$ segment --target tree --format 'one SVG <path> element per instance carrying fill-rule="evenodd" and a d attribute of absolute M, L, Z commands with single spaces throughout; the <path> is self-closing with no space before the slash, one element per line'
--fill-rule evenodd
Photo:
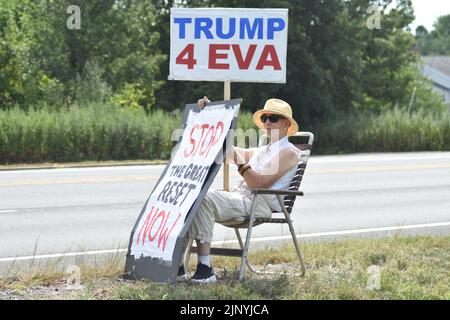
<path fill-rule="evenodd" d="M 30 21 L 29 12 L 25 9 L 31 4 L 27 1 L 19 2 L 14 2 L 6 0 L 0 0 L 0 108 L 8 107 L 21 102 L 23 98 L 24 84 L 30 76 L 27 70 L 26 59 L 31 47 L 28 30 L 26 28 L 27 21 Z"/>
<path fill-rule="evenodd" d="M 295 108 L 295 114 L 300 123 L 318 123 L 326 117 L 338 112 L 366 109 L 377 111 L 388 105 L 404 103 L 410 95 L 412 79 L 417 76 L 413 65 L 417 58 L 412 50 L 414 39 L 405 29 L 414 19 L 411 2 L 407 0 L 397 1 L 397 6 L 387 13 L 386 9 L 391 1 L 350 0 L 306 0 L 301 2 L 293 0 L 186 0 L 182 4 L 191 7 L 218 7 L 289 8 L 287 75 L 287 84 L 281 84 L 232 83 L 232 97 L 244 97 L 243 109 L 253 111 L 263 106 L 265 100 L 272 97 L 283 98 Z M 158 93 L 158 106 L 172 108 L 181 107 L 180 95 L 186 101 L 196 101 L 197 97 L 208 94 L 214 99 L 222 99 L 222 83 L 217 83 L 168 81 Z M 371 14 L 366 11 L 372 4 L 379 4 L 382 17 L 380 30 L 367 28 L 367 20 Z M 159 13 L 159 19 L 166 24 L 163 30 L 168 30 L 169 17 L 168 9 Z M 160 47 L 168 48 L 169 38 L 165 36 L 160 39 Z M 168 73 L 168 62 L 162 70 L 162 77 L 166 77 Z"/>
<path fill-rule="evenodd" d="M 416 38 L 422 55 L 450 55 L 450 14 L 448 15 L 438 17 L 437 21 L 433 25 L 434 29 L 429 33 L 423 26 L 419 26 L 416 30 Z"/>
<path fill-rule="evenodd" d="M 353 70 L 357 70 L 348 56 L 352 53 L 352 47 L 356 44 L 352 37 L 341 28 L 345 21 L 338 14 L 343 7 L 342 1 L 338 0 L 320 1 L 310 0 L 300 2 L 284 0 L 247 0 L 243 1 L 225 0 L 193 0 L 183 2 L 187 7 L 204 7 L 213 6 L 217 7 L 282 8 L 289 8 L 287 85 L 275 84 L 245 83 L 232 84 L 232 97 L 244 97 L 243 109 L 253 111 L 262 107 L 266 99 L 273 97 L 283 98 L 292 104 L 302 122 L 319 119 L 339 105 L 345 108 L 350 105 L 351 100 L 352 84 L 349 80 L 352 76 Z M 181 107 L 178 97 L 182 96 L 188 101 L 196 101 L 197 97 L 206 94 L 217 100 L 223 97 L 222 83 L 206 82 L 186 82 L 170 81 L 165 83 L 158 95 L 158 103 L 162 106 Z M 169 38 L 161 38 L 161 47 L 168 47 Z M 160 20 L 169 23 L 168 12 L 164 12 Z M 165 65 L 162 76 L 167 77 L 168 69 Z M 348 42 L 354 45 L 349 47 Z"/>
<path fill-rule="evenodd" d="M 205 94 L 216 100 L 223 98 L 223 84 L 218 82 L 167 81 L 170 34 L 170 8 L 174 6 L 209 7 L 289 8 L 287 75 L 287 84 L 232 83 L 232 97 L 244 97 L 243 110 L 253 111 L 262 107 L 266 99 L 276 97 L 284 99 L 293 105 L 298 122 L 314 124 L 335 113 L 368 110 L 377 112 L 395 105 L 406 105 L 420 76 L 416 67 L 418 58 L 413 50 L 415 39 L 405 28 L 415 19 L 410 0 L 397 0 L 394 8 L 388 11 L 391 0 L 182 0 L 104 0 L 96 1 L 68 0 L 61 1 L 31 0 L 16 1 L 0 0 L 0 107 L 17 103 L 26 106 L 38 103 L 65 105 L 73 102 L 88 103 L 93 100 L 106 100 L 109 96 L 149 108 L 156 106 L 168 110 L 180 108 L 188 101 L 194 101 Z M 418 37 L 438 39 L 443 44 L 449 37 L 449 18 L 441 17 L 428 35 L 425 29 Z M 68 29 L 65 24 L 68 17 L 66 10 L 69 5 L 79 5 L 81 14 L 81 29 Z M 366 24 L 372 13 L 367 9 L 375 4 L 379 5 L 380 29 L 369 29 Z"/>
<path fill-rule="evenodd" d="M 129 0 L 110 1 L 106 0 L 96 1 L 67 0 L 61 1 L 36 1 L 26 0 L 18 2 L 1 0 L 0 23 L 1 50 L 0 67 L 1 80 L 7 84 L 0 87 L 0 99 L 27 105 L 44 101 L 49 97 L 49 90 L 55 93 L 60 92 L 59 99 L 49 102 L 59 104 L 80 98 L 80 81 L 91 83 L 94 78 L 99 88 L 111 87 L 116 93 L 129 89 L 131 85 L 142 92 L 141 104 L 150 108 L 155 102 L 155 92 L 162 83 L 155 79 L 164 56 L 157 46 L 159 36 L 155 23 L 155 9 L 151 1 Z M 81 17 L 81 30 L 71 30 L 66 27 L 66 21 L 69 16 L 66 12 L 68 5 L 76 5 L 80 7 Z M 95 70 L 103 73 L 96 76 L 88 68 L 95 66 Z M 92 97 L 101 96 L 92 91 Z"/>
<path fill-rule="evenodd" d="M 79 1 L 79 5 L 83 14 L 81 32 L 66 30 L 66 34 L 69 45 L 71 63 L 73 68 L 81 73 L 84 67 L 88 61 L 95 61 L 104 71 L 103 77 L 115 92 L 119 92 L 125 88 L 126 84 L 133 84 L 144 92 L 143 104 L 151 107 L 154 103 L 155 90 L 159 88 L 160 82 L 155 80 L 163 56 L 157 45 L 159 35 L 156 29 L 155 9 L 151 1 L 128 0 L 130 1 Z"/>

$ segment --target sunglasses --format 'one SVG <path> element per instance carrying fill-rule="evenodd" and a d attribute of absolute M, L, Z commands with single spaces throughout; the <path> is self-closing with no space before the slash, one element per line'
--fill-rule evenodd
<path fill-rule="evenodd" d="M 275 123 L 277 122 L 281 119 L 285 119 L 286 118 L 280 115 L 271 115 L 263 114 L 262 116 L 261 114 L 260 121 L 261 119 L 262 123 L 265 123 L 268 118 L 271 123 Z"/>

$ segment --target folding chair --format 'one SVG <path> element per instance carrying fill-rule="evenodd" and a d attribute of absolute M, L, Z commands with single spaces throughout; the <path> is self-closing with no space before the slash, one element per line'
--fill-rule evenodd
<path fill-rule="evenodd" d="M 295 146 L 302 151 L 297 168 L 296 174 L 290 184 L 288 190 L 264 189 L 255 189 L 251 192 L 255 195 L 252 206 L 250 216 L 244 217 L 239 219 L 235 219 L 219 223 L 227 227 L 234 228 L 239 243 L 240 249 L 228 248 L 211 248 L 211 255 L 242 257 L 238 278 L 240 282 L 243 278 L 246 264 L 252 272 L 257 272 L 250 262 L 248 257 L 248 253 L 251 237 L 253 227 L 263 224 L 269 223 L 282 224 L 288 224 L 292 238 L 299 260 L 301 268 L 301 276 L 304 276 L 306 270 L 303 257 L 290 216 L 297 196 L 303 196 L 303 192 L 299 189 L 313 145 L 314 135 L 309 132 L 298 132 L 289 138 L 291 139 L 297 137 L 307 140 L 307 142 L 299 144 L 294 143 Z M 255 217 L 256 201 L 258 195 L 269 194 L 275 195 L 281 207 L 282 211 L 278 212 L 273 212 L 273 214 L 284 213 L 284 218 L 259 218 Z M 187 249 L 185 266 L 188 266 L 190 253 L 197 252 L 197 248 L 192 246 L 193 240 L 190 240 Z M 246 239 L 244 244 L 239 229 L 247 229 Z M 264 140 L 264 135 L 259 143 Z"/>

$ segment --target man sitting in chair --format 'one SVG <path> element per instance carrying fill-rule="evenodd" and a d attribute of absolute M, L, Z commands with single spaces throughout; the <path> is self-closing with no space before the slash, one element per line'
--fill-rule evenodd
<path fill-rule="evenodd" d="M 298 125 L 292 117 L 292 110 L 289 104 L 282 100 L 276 99 L 268 99 L 265 104 L 264 108 L 254 113 L 253 120 L 256 125 L 265 131 L 270 143 L 263 147 L 246 149 L 234 147 L 228 156 L 228 161 L 237 165 L 239 173 L 243 178 L 238 186 L 228 191 L 210 189 L 201 204 L 189 230 L 188 239 L 196 239 L 198 251 L 198 262 L 196 271 L 190 280 L 197 283 L 209 283 L 217 281 L 211 264 L 210 253 L 210 245 L 212 240 L 214 224 L 250 215 L 253 200 L 255 196 L 251 193 L 251 189 L 258 188 L 287 189 L 296 172 L 300 154 L 299 150 L 288 141 L 288 136 L 295 134 L 298 130 Z M 260 195 L 257 199 L 255 217 L 270 218 L 273 211 L 282 211 L 274 195 Z M 187 279 L 184 265 L 181 265 L 178 274 L 178 279 Z M 206 96 L 197 102 L 201 110 L 209 101 Z"/>

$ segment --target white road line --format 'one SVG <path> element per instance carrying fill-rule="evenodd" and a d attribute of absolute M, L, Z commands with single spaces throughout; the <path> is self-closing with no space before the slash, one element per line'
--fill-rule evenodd
<path fill-rule="evenodd" d="M 62 253 L 42 255 L 28 256 L 17 257 L 5 258 L 0 258 L 0 262 L 10 262 L 28 260 L 50 259 L 51 258 L 61 258 L 78 256 L 87 255 L 93 255 L 124 252 L 128 250 L 126 249 L 116 249 L 112 250 L 106 250 L 88 251 L 80 252 Z"/>
<path fill-rule="evenodd" d="M 400 226 L 388 227 L 357 229 L 337 231 L 322 232 L 318 233 L 301 234 L 297 234 L 297 238 L 309 238 L 329 236 L 339 235 L 356 234 L 376 232 L 387 231 L 394 231 L 410 229 L 426 228 L 446 226 L 450 226 L 450 222 L 441 222 L 437 223 L 420 224 Z M 291 235 L 287 235 L 285 236 L 277 236 L 256 238 L 252 238 L 251 242 L 260 242 L 278 240 L 291 239 Z M 213 242 L 214 245 L 223 244 L 229 244 L 238 243 L 238 240 L 228 240 L 224 241 L 219 241 Z"/>
<path fill-rule="evenodd" d="M 372 162 L 395 161 L 400 161 L 423 160 L 450 160 L 450 152 L 437 152 L 434 154 L 404 154 L 400 153 L 396 154 L 362 154 L 340 155 L 336 155 L 316 156 L 312 155 L 310 158 L 309 163 L 341 163 L 364 162 Z"/>
<path fill-rule="evenodd" d="M 386 231 L 394 231 L 412 229 L 427 228 L 447 226 L 450 226 L 450 221 L 446 222 L 442 222 L 410 225 L 387 227 L 369 228 L 334 231 L 316 233 L 302 234 L 297 235 L 298 238 L 311 238 L 318 237 L 340 235 L 357 234 Z M 124 247 L 123 249 L 103 250 L 78 252 L 64 253 L 41 255 L 16 257 L 4 258 L 0 258 L 0 262 L 11 262 L 27 260 L 31 260 L 72 257 L 76 256 L 106 254 L 115 254 L 128 251 Z M 268 237 L 252 238 L 251 242 L 260 242 L 269 241 L 291 239 L 290 235 L 285 236 L 274 236 Z M 211 245 L 232 244 L 237 244 L 238 240 L 226 240 L 222 241 L 213 241 Z"/>
<path fill-rule="evenodd" d="M 166 164 L 140 164 L 138 165 L 131 165 L 109 166 L 102 166 L 82 167 L 71 167 L 67 168 L 63 167 L 59 168 L 58 167 L 52 168 L 31 168 L 23 170 L 11 168 L 7 170 L 1 171 L 0 170 L 0 174 L 14 174 L 18 175 L 31 174 L 42 174 L 43 171 L 46 170 L 48 175 L 52 173 L 57 174 L 62 173 L 85 172 L 89 173 L 93 171 L 98 172 L 107 171 L 144 171 L 148 172 L 150 170 L 162 171 L 165 168 Z"/>
<path fill-rule="evenodd" d="M 339 155 L 312 155 L 309 161 L 310 164 L 321 163 L 335 163 L 372 162 L 395 161 L 428 160 L 450 160 L 450 152 L 400 152 L 398 153 L 368 153 Z M 138 171 L 142 170 L 147 171 L 156 169 L 157 172 L 161 171 L 165 168 L 166 164 L 132 164 L 128 165 L 121 165 L 117 166 L 111 165 L 100 167 L 75 167 L 70 168 L 65 167 L 59 168 L 57 167 L 49 169 L 45 168 L 41 169 L 37 168 L 31 168 L 26 170 L 27 174 L 34 173 L 42 173 L 43 170 L 48 170 L 49 173 L 78 172 L 83 171 L 89 172 L 92 171 Z M 12 168 L 0 173 L 9 174 L 24 174 L 24 170 L 15 170 Z"/>
<path fill-rule="evenodd" d="M 0 210 L 0 214 L 3 213 L 11 213 L 18 212 L 18 210 Z"/>

